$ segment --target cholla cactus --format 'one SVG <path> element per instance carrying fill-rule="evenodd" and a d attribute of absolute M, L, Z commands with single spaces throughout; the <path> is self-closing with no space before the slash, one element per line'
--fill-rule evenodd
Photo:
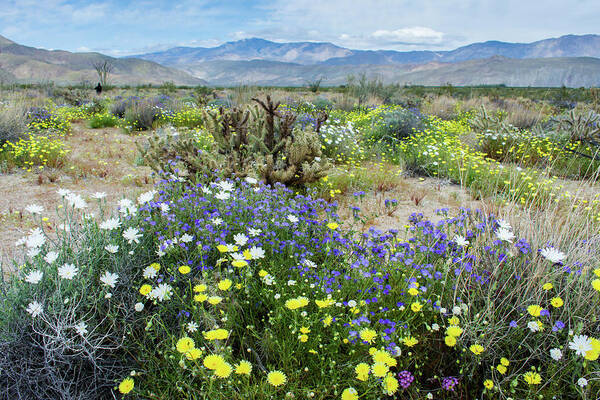
<path fill-rule="evenodd" d="M 556 125 L 556 131 L 561 135 L 568 137 L 571 143 L 576 142 L 584 142 L 596 148 L 595 154 L 586 154 L 576 150 L 569 146 L 563 146 L 564 149 L 579 156 L 593 160 L 600 161 L 598 154 L 600 151 L 600 115 L 591 110 L 586 113 L 577 113 L 572 109 L 567 115 L 554 118 Z"/>

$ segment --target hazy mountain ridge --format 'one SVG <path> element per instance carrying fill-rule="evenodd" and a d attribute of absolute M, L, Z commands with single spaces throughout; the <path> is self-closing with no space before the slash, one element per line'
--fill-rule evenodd
<path fill-rule="evenodd" d="M 256 38 L 228 42 L 213 48 L 178 47 L 158 52 L 137 55 L 129 57 L 155 61 L 164 65 L 173 66 L 211 61 L 242 61 L 261 60 L 287 62 L 309 65 L 320 63 L 328 65 L 356 65 L 367 64 L 376 65 L 425 63 L 434 61 L 445 62 L 454 62 L 488 58 L 496 55 L 512 58 L 595 57 L 600 58 L 600 35 L 568 35 L 557 38 L 546 39 L 530 43 L 515 43 L 492 41 L 471 44 L 448 51 L 430 51 L 358 50 L 347 49 L 330 43 L 302 42 L 278 43 Z"/>
<path fill-rule="evenodd" d="M 148 60 L 113 58 L 99 53 L 73 53 L 61 50 L 48 50 L 20 45 L 0 35 L 0 67 L 4 73 L 0 75 L 3 81 L 31 82 L 48 81 L 48 80 L 63 84 L 87 81 L 95 82 L 98 78 L 92 64 L 98 61 L 108 60 L 113 64 L 114 70 L 110 75 L 110 82 L 117 84 L 139 84 L 148 83 L 159 84 L 169 80 L 177 84 L 190 85 L 206 84 L 207 83 L 180 70 L 164 66 Z"/>

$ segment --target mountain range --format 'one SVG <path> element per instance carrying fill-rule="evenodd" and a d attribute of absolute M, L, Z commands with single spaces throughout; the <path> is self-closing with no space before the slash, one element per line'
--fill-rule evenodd
<path fill-rule="evenodd" d="M 0 82 L 10 82 L 14 81 L 26 83 L 45 81 L 52 81 L 59 84 L 71 84 L 85 81 L 96 82 L 98 78 L 93 64 L 99 61 L 109 61 L 113 67 L 113 71 L 110 75 L 110 82 L 114 84 L 158 84 L 169 81 L 182 85 L 200 85 L 208 83 L 180 70 L 161 65 L 151 61 L 132 58 L 114 58 L 98 53 L 73 53 L 68 51 L 39 49 L 18 44 L 0 35 Z"/>
<path fill-rule="evenodd" d="M 0 35 L 0 82 L 13 81 L 23 82 L 52 81 L 59 83 L 77 83 L 85 80 L 96 81 L 97 77 L 92 65 L 95 61 L 108 60 L 114 67 L 110 83 L 118 84 L 161 83 L 169 81 L 179 85 L 201 85 L 232 86 L 242 84 L 273 86 L 300 86 L 322 78 L 322 85 L 340 85 L 346 83 L 349 75 L 365 74 L 369 78 L 379 78 L 385 83 L 432 85 L 459 85 L 558 86 L 581 87 L 600 86 L 600 35 L 585 35 L 570 35 L 528 43 L 513 43 L 494 41 L 475 43 L 447 51 L 429 51 L 353 50 L 325 42 L 301 42 L 279 43 L 257 38 L 228 42 L 216 47 L 176 47 L 162 51 L 118 58 L 111 57 L 97 53 L 75 53 L 59 50 L 46 50 L 20 45 Z"/>

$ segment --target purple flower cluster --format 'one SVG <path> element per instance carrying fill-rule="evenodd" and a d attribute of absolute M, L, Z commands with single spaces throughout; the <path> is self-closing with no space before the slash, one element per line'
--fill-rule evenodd
<path fill-rule="evenodd" d="M 398 380 L 399 384 L 403 389 L 407 389 L 412 383 L 414 381 L 414 377 L 410 371 L 405 370 L 398 373 Z"/>

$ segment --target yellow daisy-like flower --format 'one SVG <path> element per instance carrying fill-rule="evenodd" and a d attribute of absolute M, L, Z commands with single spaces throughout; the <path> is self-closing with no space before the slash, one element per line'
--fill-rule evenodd
<path fill-rule="evenodd" d="M 210 304 L 213 305 L 219 304 L 222 300 L 223 298 L 219 296 L 211 296 L 207 299 Z"/>
<path fill-rule="evenodd" d="M 586 352 L 585 356 L 584 356 L 586 360 L 594 361 L 598 359 L 600 355 L 600 342 L 598 339 L 594 338 L 590 338 L 592 349 Z"/>
<path fill-rule="evenodd" d="M 267 376 L 267 382 L 271 385 L 275 387 L 277 387 L 283 385 L 287 382 L 287 377 L 282 371 L 276 370 L 275 371 L 269 372 Z"/>
<path fill-rule="evenodd" d="M 223 279 L 225 280 L 221 280 L 218 284 L 218 289 L 223 291 L 227 291 L 232 285 L 232 281 L 229 279 Z"/>
<path fill-rule="evenodd" d="M 375 362 L 371 368 L 372 374 L 376 377 L 383 377 L 388 373 L 389 369 L 389 368 L 385 363 L 381 362 Z"/>
<path fill-rule="evenodd" d="M 413 302 L 411 305 L 411 310 L 414 312 L 418 312 L 422 310 L 423 305 L 418 302 Z"/>
<path fill-rule="evenodd" d="M 408 293 L 412 296 L 414 296 L 418 295 L 419 292 L 418 289 L 414 288 L 410 288 L 408 291 Z"/>
<path fill-rule="evenodd" d="M 542 287 L 543 290 L 548 291 L 552 289 L 554 288 L 552 287 L 554 287 L 552 283 L 548 282 L 549 283 L 545 283 Z"/>
<path fill-rule="evenodd" d="M 245 260 L 235 260 L 233 261 L 232 262 L 232 266 L 239 268 L 240 268 L 244 267 L 248 265 L 248 262 Z"/>
<path fill-rule="evenodd" d="M 543 309 L 541 306 L 537 305 L 531 305 L 529 306 L 528 306 L 527 310 L 530 315 L 534 317 L 539 317 Z"/>
<path fill-rule="evenodd" d="M 204 284 L 198 284 L 194 286 L 193 289 L 194 292 L 199 293 L 203 292 L 207 290 L 207 286 Z"/>
<path fill-rule="evenodd" d="M 208 296 L 207 295 L 203 293 L 199 293 L 199 294 L 194 295 L 194 300 L 198 302 L 203 302 L 207 300 L 208 298 Z"/>
<path fill-rule="evenodd" d="M 382 350 L 377 350 L 372 355 L 374 362 L 382 362 L 391 367 L 393 367 L 397 365 L 397 361 L 386 351 Z"/>
<path fill-rule="evenodd" d="M 536 372 L 529 371 L 523 375 L 523 378 L 527 384 L 533 385 L 537 385 L 541 383 L 542 379 L 540 375 Z"/>
<path fill-rule="evenodd" d="M 399 384 L 396 378 L 390 373 L 391 374 L 387 374 L 382 383 L 383 387 L 385 391 L 388 395 L 392 395 L 398 390 Z"/>
<path fill-rule="evenodd" d="M 149 266 L 153 268 L 158 272 L 160 270 L 161 266 L 159 263 L 153 263 L 149 265 Z"/>
<path fill-rule="evenodd" d="M 232 367 L 229 363 L 225 362 L 224 362 L 217 366 L 218 367 L 214 370 L 215 376 L 216 376 L 220 378 L 226 378 L 230 376 L 232 372 Z"/>
<path fill-rule="evenodd" d="M 330 222 L 332 223 L 328 223 L 327 226 L 329 229 L 334 230 L 338 228 L 339 226 L 340 225 L 334 222 Z"/>
<path fill-rule="evenodd" d="M 134 381 L 131 377 L 127 377 L 119 384 L 118 388 L 120 393 L 123 394 L 127 394 L 133 390 L 134 386 Z"/>
<path fill-rule="evenodd" d="M 347 388 L 342 392 L 341 399 L 344 400 L 357 400 L 359 399 L 357 391 L 354 388 L 350 387 L 351 388 Z"/>
<path fill-rule="evenodd" d="M 446 330 L 446 334 L 453 337 L 458 338 L 463 332 L 462 328 L 459 328 L 461 327 L 454 325 L 450 325 Z"/>
<path fill-rule="evenodd" d="M 355 367 L 355 371 L 358 380 L 364 381 L 368 380 L 368 378 L 370 371 L 370 366 L 366 363 L 360 363 Z"/>
<path fill-rule="evenodd" d="M 300 335 L 299 334 L 299 338 L 300 342 L 304 343 L 308 341 L 309 338 L 308 335 L 304 334 Z"/>
<path fill-rule="evenodd" d="M 192 349 L 195 348 L 195 343 L 193 339 L 189 337 L 185 336 L 185 337 L 180 338 L 177 343 L 176 346 L 177 351 L 184 354 L 188 352 Z"/>
<path fill-rule="evenodd" d="M 325 308 L 335 304 L 335 301 L 332 299 L 326 299 L 322 300 L 315 300 L 316 305 L 320 308 Z"/>
<path fill-rule="evenodd" d="M 304 327 L 304 326 L 300 328 L 300 332 L 304 334 L 307 334 L 311 332 L 310 328 L 306 327 Z"/>
<path fill-rule="evenodd" d="M 600 278 L 600 268 L 596 268 L 593 272 L 596 276 Z"/>
<path fill-rule="evenodd" d="M 494 386 L 494 384 L 492 380 L 488 379 L 487 378 L 484 382 L 484 387 L 489 390 L 493 388 Z"/>
<path fill-rule="evenodd" d="M 407 337 L 403 339 L 403 344 L 407 346 L 408 347 L 412 347 L 418 343 L 419 341 L 415 338 L 411 336 L 412 337 Z"/>
<path fill-rule="evenodd" d="M 448 323 L 451 325 L 455 325 L 458 326 L 460 321 L 459 322 L 459 318 L 455 316 L 452 317 L 448 319 Z"/>
<path fill-rule="evenodd" d="M 223 340 L 228 338 L 229 334 L 229 332 L 225 329 L 218 329 L 209 331 L 203 333 L 204 338 L 211 341 L 214 340 Z"/>
<path fill-rule="evenodd" d="M 309 304 L 309 302 L 308 298 L 304 297 L 297 297 L 299 298 L 295 298 L 287 300 L 285 304 L 285 307 L 291 310 L 293 310 L 304 307 Z"/>
<path fill-rule="evenodd" d="M 200 349 L 194 348 L 184 354 L 188 360 L 195 360 L 201 357 L 202 356 L 202 352 Z"/>
<path fill-rule="evenodd" d="M 178 270 L 179 272 L 184 275 L 190 273 L 191 269 L 190 267 L 186 265 L 183 265 L 178 268 Z"/>
<path fill-rule="evenodd" d="M 250 375 L 252 370 L 252 365 L 249 361 L 243 360 L 237 365 L 235 369 L 235 373 L 239 375 Z"/>
<path fill-rule="evenodd" d="M 508 367 L 510 363 L 508 359 L 504 357 L 502 357 L 500 361 L 501 365 Z"/>
<path fill-rule="evenodd" d="M 371 344 L 373 343 L 377 335 L 377 331 L 367 328 L 363 328 L 359 333 L 360 339 Z"/>
<path fill-rule="evenodd" d="M 469 347 L 470 351 L 476 355 L 479 355 L 483 353 L 484 349 L 484 347 L 478 344 L 474 344 Z"/>
<path fill-rule="evenodd" d="M 252 255 L 249 249 L 247 249 L 243 251 L 243 256 L 246 261 L 252 260 Z"/>
<path fill-rule="evenodd" d="M 259 277 L 264 277 L 269 274 L 268 273 L 266 270 L 262 269 L 259 272 Z"/>
<path fill-rule="evenodd" d="M 455 337 L 451 336 L 446 336 L 444 340 L 446 345 L 450 347 L 454 347 L 456 345 L 457 341 Z"/>
<path fill-rule="evenodd" d="M 146 296 L 152 291 L 152 287 L 148 284 L 145 284 L 140 287 L 139 292 L 141 294 L 144 296 Z"/>
<path fill-rule="evenodd" d="M 223 253 L 228 252 L 228 247 L 225 245 L 218 245 L 217 248 L 220 253 Z"/>
<path fill-rule="evenodd" d="M 592 286 L 595 290 L 600 292 L 600 279 L 594 279 L 592 282 Z"/>
<path fill-rule="evenodd" d="M 329 315 L 327 315 L 323 320 L 323 324 L 325 327 L 329 326 L 333 322 L 333 318 Z"/>
<path fill-rule="evenodd" d="M 507 367 L 501 364 L 499 364 L 496 368 L 499 373 L 503 375 L 507 372 Z"/>
<path fill-rule="evenodd" d="M 225 362 L 224 358 L 220 355 L 213 354 L 206 356 L 203 361 L 203 364 L 207 369 L 214 370 L 219 366 Z"/>
<path fill-rule="evenodd" d="M 562 299 L 563 298 L 557 297 L 553 297 L 550 302 L 553 307 L 558 308 L 562 307 L 564 303 Z"/>

